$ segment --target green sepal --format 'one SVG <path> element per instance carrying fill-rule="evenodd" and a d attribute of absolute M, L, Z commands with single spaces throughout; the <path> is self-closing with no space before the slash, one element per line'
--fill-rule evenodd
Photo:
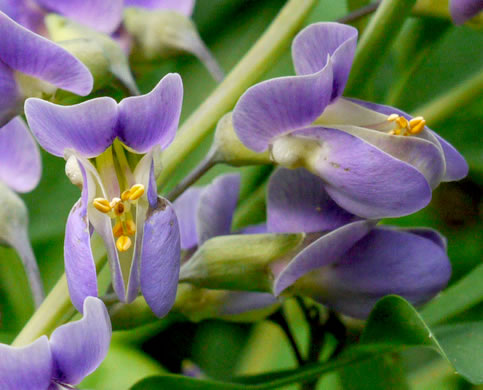
<path fill-rule="evenodd" d="M 229 112 L 220 119 L 217 125 L 212 148 L 215 149 L 217 161 L 235 166 L 272 164 L 268 150 L 262 153 L 257 153 L 244 146 L 237 136 L 234 129 L 232 119 L 232 112 Z"/>

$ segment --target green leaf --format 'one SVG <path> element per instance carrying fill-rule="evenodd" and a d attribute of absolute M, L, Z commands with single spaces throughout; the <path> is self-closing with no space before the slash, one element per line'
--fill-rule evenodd
<path fill-rule="evenodd" d="M 483 321 L 478 322 L 455 324 L 439 327 L 434 331 L 437 337 L 448 358 L 456 369 L 457 373 L 469 379 L 471 378 L 471 382 L 479 384 L 483 383 Z"/>
<path fill-rule="evenodd" d="M 453 365 L 456 371 L 473 384 L 483 384 L 483 353 L 481 347 L 483 339 L 483 322 L 450 325 L 437 329 L 433 332 L 413 306 L 402 298 L 397 296 L 389 296 L 382 299 L 377 303 L 368 320 L 367 326 L 361 339 L 361 344 L 372 345 L 375 349 L 378 345 L 385 349 L 389 346 L 404 348 L 422 346 L 434 349 Z"/>

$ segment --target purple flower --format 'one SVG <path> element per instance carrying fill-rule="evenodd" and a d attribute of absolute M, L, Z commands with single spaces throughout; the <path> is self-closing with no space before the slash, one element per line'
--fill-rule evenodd
<path fill-rule="evenodd" d="M 268 230 L 272 232 L 307 232 L 305 247 L 290 262 L 284 261 L 271 265 L 275 276 L 274 294 L 278 296 L 289 289 L 295 293 L 309 296 L 342 313 L 356 318 L 365 318 L 379 298 L 389 294 L 399 294 L 415 304 L 424 303 L 444 288 L 451 274 L 451 267 L 446 252 L 446 241 L 439 233 L 430 229 L 403 229 L 387 226 L 375 227 L 376 221 L 362 220 L 350 215 L 331 201 L 324 189 L 323 180 L 303 169 L 290 170 L 282 168 L 274 173 L 270 179 L 268 191 L 267 218 Z"/>
<path fill-rule="evenodd" d="M 38 147 L 21 117 L 16 117 L 0 129 L 0 218 L 3 222 L 0 228 L 0 242 L 6 243 L 16 250 L 21 259 L 32 290 L 34 301 L 37 307 L 42 302 L 44 294 L 41 280 L 35 257 L 30 244 L 28 234 L 28 213 L 24 203 L 16 193 L 24 193 L 33 190 L 39 182 L 41 174 L 41 159 Z"/>
<path fill-rule="evenodd" d="M 483 10 L 483 0 L 450 0 L 450 4 L 449 4 L 451 16 L 455 24 L 462 24 L 476 15 Z"/>
<path fill-rule="evenodd" d="M 72 182 L 82 187 L 82 195 L 71 211 L 67 221 L 64 249 L 66 275 L 73 304 L 80 310 L 86 296 L 97 296 L 96 271 L 90 243 L 91 227 L 102 239 L 106 247 L 111 270 L 113 287 L 121 301 L 130 302 L 137 296 L 139 288 L 155 315 L 162 316 L 168 312 L 175 299 L 179 270 L 180 242 L 178 223 L 172 206 L 166 199 L 157 196 L 155 177 L 159 173 L 157 161 L 161 150 L 168 146 L 174 138 L 179 120 L 183 94 L 181 78 L 176 74 L 167 74 L 149 94 L 124 99 L 118 104 L 111 98 L 106 97 L 94 99 L 74 106 L 60 106 L 37 99 L 27 99 L 25 111 L 31 129 L 41 146 L 50 153 L 67 159 L 66 172 Z"/>
<path fill-rule="evenodd" d="M 209 185 L 204 187 L 191 187 L 176 200 L 173 205 L 179 220 L 181 239 L 181 249 L 193 251 L 212 237 L 227 235 L 233 233 L 231 228 L 233 216 L 238 200 L 240 184 L 240 174 L 226 174 L 218 177 Z M 277 299 L 270 293 L 247 292 L 241 291 L 227 291 L 223 298 L 218 315 L 235 315 L 268 307 L 277 303 Z M 245 228 L 239 233 L 248 234 L 266 233 L 266 225 L 262 224 Z"/>
<path fill-rule="evenodd" d="M 52 98 L 58 88 L 63 89 L 84 96 L 91 92 L 93 84 L 93 79 L 88 69 L 72 55 L 56 44 L 22 27 L 0 11 L 0 33 L 2 37 L 2 44 L 0 48 L 0 72 L 1 86 L 0 109 L 0 125 L 4 125 L 15 116 L 22 113 L 24 100 L 28 97 Z"/>
<path fill-rule="evenodd" d="M 46 336 L 42 336 L 30 345 L 23 347 L 16 347 L 0 344 L 0 389 L 5 390 L 43 390 L 66 389 L 78 384 L 98 367 L 107 354 L 112 333 L 110 320 L 106 309 L 102 301 L 93 297 L 88 297 L 84 302 L 84 316 L 81 320 L 62 325 L 53 332 L 49 340 Z"/>
<path fill-rule="evenodd" d="M 269 149 L 274 162 L 289 168 L 305 167 L 323 179 L 327 193 L 342 207 L 352 213 L 365 218 L 378 218 L 410 214 L 426 206 L 431 198 L 431 191 L 442 181 L 459 180 L 467 174 L 468 167 L 462 156 L 449 144 L 425 126 L 425 118 L 410 116 L 394 108 L 341 97 L 350 71 L 356 46 L 357 30 L 352 27 L 335 23 L 316 23 L 302 30 L 293 41 L 292 54 L 297 76 L 272 79 L 253 86 L 239 99 L 233 114 L 233 124 L 238 137 L 249 148 L 257 152 Z"/>

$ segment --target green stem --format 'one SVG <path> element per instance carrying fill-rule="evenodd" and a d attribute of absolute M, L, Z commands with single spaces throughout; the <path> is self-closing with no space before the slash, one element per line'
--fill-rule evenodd
<path fill-rule="evenodd" d="M 347 85 L 345 89 L 345 94 L 349 96 L 356 96 L 360 95 L 372 75 L 389 51 L 391 45 L 402 27 L 405 20 L 410 14 L 413 6 L 416 0 L 383 0 L 360 39 Z"/>
<path fill-rule="evenodd" d="M 174 141 L 163 154 L 162 161 L 164 168 L 157 182 L 159 187 L 166 183 L 176 168 L 198 145 L 216 124 L 220 118 L 232 108 L 240 96 L 244 93 L 246 89 L 259 79 L 263 74 L 285 50 L 315 4 L 317 0 L 289 0 L 266 31 L 249 51 L 228 75 L 225 79 L 195 112 L 188 118 L 180 129 Z"/>
<path fill-rule="evenodd" d="M 75 309 L 71 302 L 65 274 L 62 276 L 30 319 L 12 343 L 13 346 L 24 346 L 34 341 L 39 337 L 43 335 L 48 335 L 60 324 L 71 318 L 75 313 Z M 97 256 L 95 256 L 96 270 L 99 272 L 106 262 L 106 257 L 100 248 L 103 244 L 99 236 L 95 236 L 92 241 L 92 247 Z"/>
<path fill-rule="evenodd" d="M 178 198 L 181 194 L 199 179 L 214 166 L 217 162 L 216 157 L 216 149 L 212 148 L 199 164 L 180 182 L 176 185 L 174 189 L 165 197 L 172 202 Z"/>
<path fill-rule="evenodd" d="M 443 95 L 414 111 L 419 115 L 423 116 L 430 125 L 434 126 L 434 125 L 443 121 L 481 95 L 483 88 L 483 71 L 476 72 L 476 74 L 452 89 Z"/>

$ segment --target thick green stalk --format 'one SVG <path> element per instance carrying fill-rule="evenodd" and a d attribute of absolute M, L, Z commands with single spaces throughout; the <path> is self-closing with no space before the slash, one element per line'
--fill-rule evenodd
<path fill-rule="evenodd" d="M 275 59 L 279 57 L 285 50 L 293 37 L 298 31 L 304 20 L 315 4 L 317 0 L 289 0 L 267 30 L 224 80 L 194 113 L 185 121 L 173 143 L 164 153 L 162 159 L 163 170 L 158 180 L 158 187 L 165 184 L 177 166 L 189 155 L 216 124 L 220 118 L 232 108 L 243 92 L 261 77 L 272 65 Z"/>
<path fill-rule="evenodd" d="M 417 115 L 424 116 L 428 123 L 432 126 L 443 121 L 457 111 L 468 104 L 476 98 L 480 96 L 483 90 L 483 71 L 479 71 L 472 77 L 450 90 L 446 93 L 414 111 Z"/>
<path fill-rule="evenodd" d="M 70 298 L 65 274 L 63 274 L 41 305 L 36 311 L 12 343 L 13 346 L 23 346 L 32 342 L 42 335 L 48 335 L 58 326 L 72 317 L 75 313 L 75 309 L 71 302 Z M 98 272 L 104 265 L 107 259 L 105 255 L 100 237 L 96 236 L 92 241 L 92 247 L 95 255 L 96 263 L 96 268 Z"/>
<path fill-rule="evenodd" d="M 406 18 L 410 15 L 412 7 L 416 0 L 384 0 L 379 6 L 377 10 L 363 34 L 359 42 L 348 82 L 344 93 L 349 96 L 359 96 L 364 89 L 377 67 L 388 53 L 391 45 L 401 29 Z"/>

